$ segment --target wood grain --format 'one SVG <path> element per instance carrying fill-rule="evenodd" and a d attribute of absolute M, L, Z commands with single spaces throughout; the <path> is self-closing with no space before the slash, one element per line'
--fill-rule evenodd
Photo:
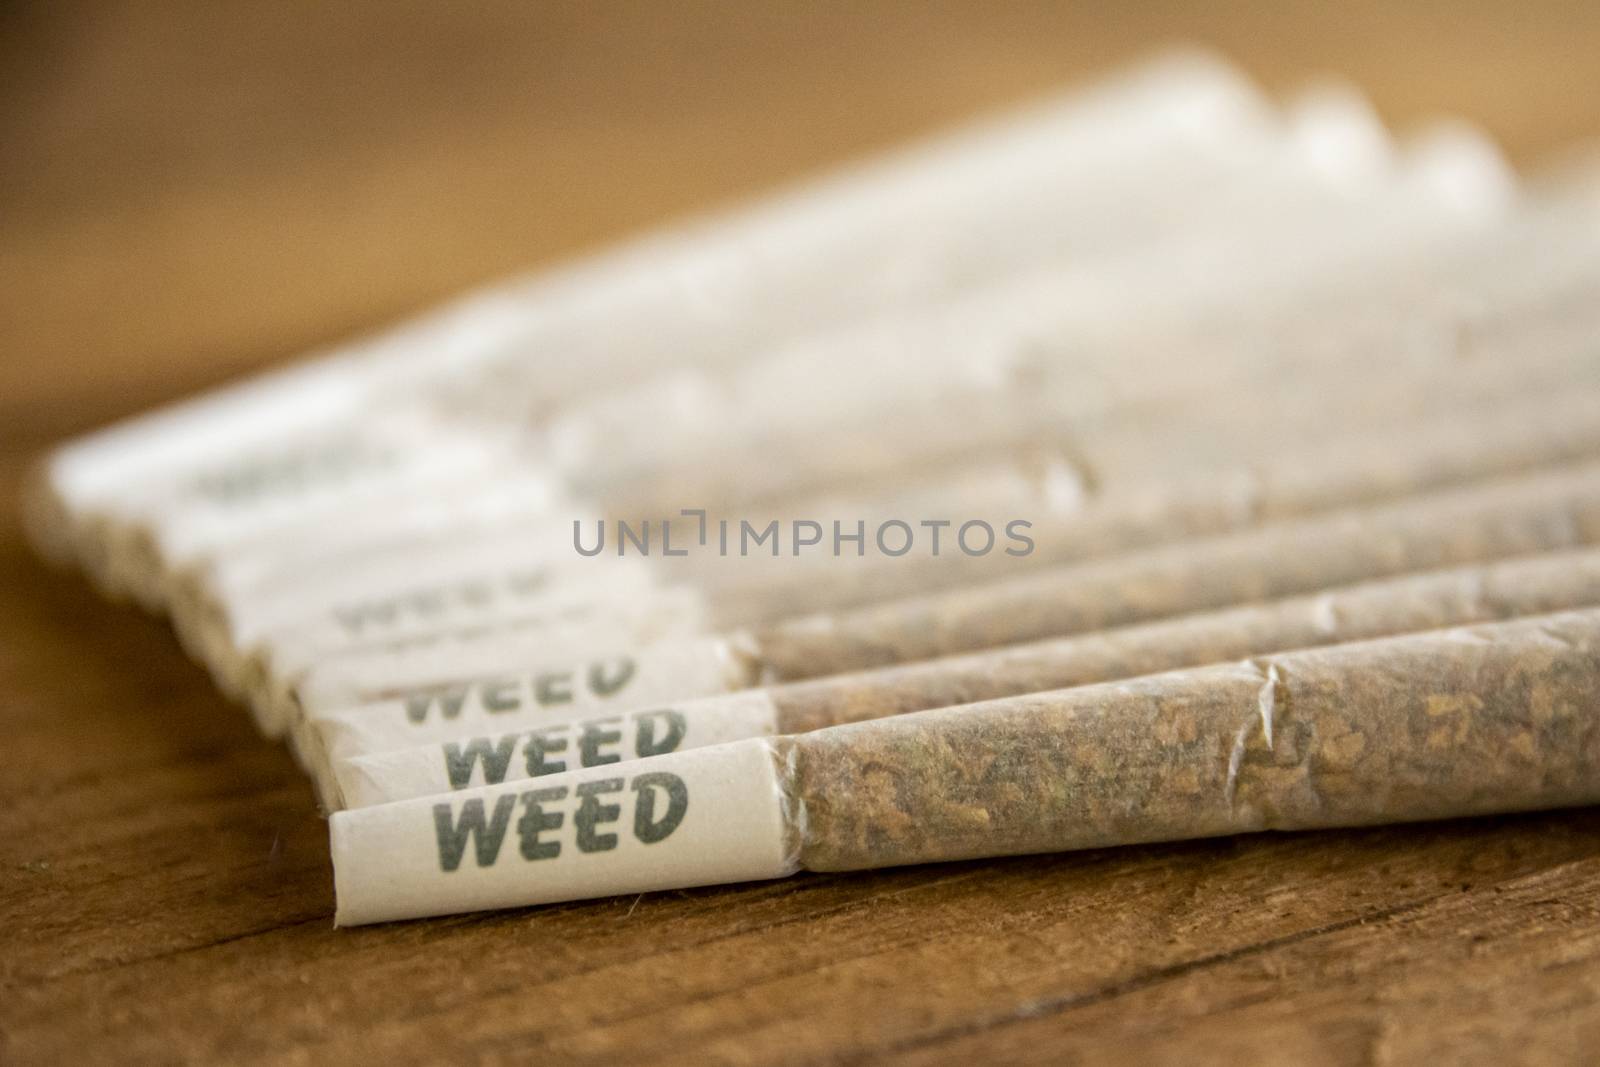
<path fill-rule="evenodd" d="M 1579 1062 L 1600 1045 L 1600 819 L 1586 811 L 1346 833 L 1272 836 L 715 889 L 334 932 L 325 829 L 293 764 L 218 696 L 158 622 L 102 604 L 74 577 L 50 573 L 25 551 L 10 507 L 0 528 L 0 703 L 8 770 L 0 776 L 0 1062 L 499 1062 L 1129 1062 L 1240 1063 Z M 1397 123 L 1451 110 L 1485 123 L 1525 163 L 1600 128 L 1600 8 L 1592 4 L 1179 4 L 479 4 L 403 3 L 10 5 L 0 61 L 0 492 L 13 501 L 28 458 L 54 439 L 370 326 L 476 281 L 740 195 L 1002 102 L 1086 77 L 1165 39 L 1219 43 L 1273 88 L 1325 71 L 1358 79 Z"/>

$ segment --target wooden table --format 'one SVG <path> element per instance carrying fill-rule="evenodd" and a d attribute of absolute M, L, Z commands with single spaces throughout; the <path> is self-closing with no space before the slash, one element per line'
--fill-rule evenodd
<path fill-rule="evenodd" d="M 1563 1062 L 1600 1050 L 1600 817 L 1585 811 L 1358 832 L 1276 836 L 830 877 L 335 932 L 325 829 L 291 760 L 216 694 L 159 622 L 101 603 L 74 577 L 50 573 L 27 553 L 9 508 L 0 535 L 0 711 L 7 771 L 0 778 L 0 1062 L 434 1062 L 451 1059 L 557 1062 L 985 1061 Z M 1099 70 L 1165 38 L 1219 43 L 1275 89 L 1328 69 L 1364 83 L 1392 121 L 1455 110 L 1485 123 L 1523 163 L 1600 126 L 1600 5 L 1354 2 L 1309 12 L 1262 0 L 1215 12 L 1174 3 L 767 5 L 476 5 L 464 16 L 437 4 L 10 6 L 0 60 L 0 491 L 13 500 L 27 459 L 56 439 L 363 329 L 504 270 L 563 254 Z"/>

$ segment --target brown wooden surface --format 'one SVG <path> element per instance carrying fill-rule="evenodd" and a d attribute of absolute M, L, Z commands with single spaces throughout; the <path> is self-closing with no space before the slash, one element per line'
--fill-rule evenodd
<path fill-rule="evenodd" d="M 0 533 L 0 1062 L 436 1062 L 444 1058 L 552 1062 L 986 1061 L 1235 1063 L 1583 1062 L 1600 1049 L 1600 818 L 1575 812 L 1385 830 L 1247 839 L 791 881 L 334 932 L 325 829 L 292 762 L 215 693 L 158 622 L 101 603 L 75 578 L 48 572 L 26 553 L 9 506 Z M 55 439 L 366 327 L 505 269 L 546 259 L 1102 69 L 1158 41 L 1196 38 L 1220 44 L 1274 88 L 1323 70 L 1357 78 L 1397 123 L 1452 110 L 1484 122 L 1524 162 L 1600 129 L 1600 4 L 1387 3 L 1337 5 L 692 4 L 8 5 L 0 21 L 0 492 L 12 501 L 26 458 Z"/>

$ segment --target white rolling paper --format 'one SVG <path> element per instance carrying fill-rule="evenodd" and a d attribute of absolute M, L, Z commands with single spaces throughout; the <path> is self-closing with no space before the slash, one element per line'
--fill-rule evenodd
<path fill-rule="evenodd" d="M 763 690 L 753 689 L 695 700 L 692 715 L 667 706 L 618 714 L 581 717 L 517 732 L 479 735 L 388 751 L 359 752 L 331 760 L 336 787 L 332 799 L 341 807 L 362 807 L 533 778 L 588 766 L 657 756 L 674 751 L 706 747 L 746 738 L 770 736 L 777 731 L 777 712 L 772 698 Z"/>
<path fill-rule="evenodd" d="M 593 767 L 540 779 L 332 814 L 330 830 L 337 902 L 335 924 L 349 926 L 442 914 L 781 877 L 796 870 L 785 798 L 772 753 L 759 739 L 672 754 L 645 761 Z"/>

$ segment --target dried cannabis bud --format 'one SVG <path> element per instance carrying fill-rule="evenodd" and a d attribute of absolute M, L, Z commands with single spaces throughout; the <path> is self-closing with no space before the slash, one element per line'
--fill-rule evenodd
<path fill-rule="evenodd" d="M 1376 508 L 1347 511 L 1070 566 L 1038 571 L 1024 577 L 775 625 L 757 632 L 760 652 L 774 680 L 808 678 L 1108 628 L 1184 613 L 1272 599 L 1385 576 L 1600 542 L 1600 466 L 1585 465 L 1556 473 L 1424 497 Z"/>
<path fill-rule="evenodd" d="M 1421 820 L 1600 802 L 1600 609 L 1348 644 L 833 728 L 775 742 L 798 810 L 801 867 L 840 870 L 1272 830 L 1291 830 Z"/>

